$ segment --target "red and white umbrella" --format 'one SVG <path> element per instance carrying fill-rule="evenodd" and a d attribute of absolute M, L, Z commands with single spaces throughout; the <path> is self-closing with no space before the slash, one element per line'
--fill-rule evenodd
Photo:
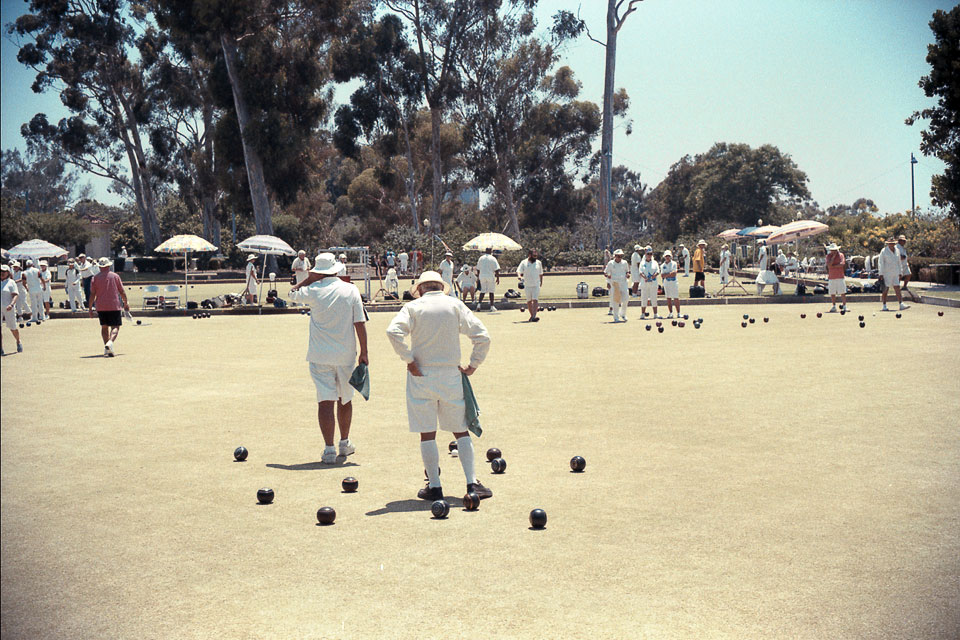
<path fill-rule="evenodd" d="M 744 235 L 754 238 L 766 238 L 778 232 L 781 228 L 774 225 L 766 225 L 757 227 Z"/>
<path fill-rule="evenodd" d="M 736 238 L 738 233 L 741 230 L 737 228 L 732 228 L 718 233 L 716 237 L 725 240 L 731 240 Z"/>
<path fill-rule="evenodd" d="M 801 220 L 781 226 L 777 232 L 770 235 L 767 239 L 767 244 L 784 244 L 805 238 L 817 236 L 828 231 L 829 227 L 825 224 L 811 220 Z"/>

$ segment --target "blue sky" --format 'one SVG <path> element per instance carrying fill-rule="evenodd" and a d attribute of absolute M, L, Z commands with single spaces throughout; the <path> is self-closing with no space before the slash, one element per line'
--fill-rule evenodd
<path fill-rule="evenodd" d="M 928 207 L 930 176 L 942 171 L 943 164 L 918 152 L 923 122 L 908 128 L 903 120 L 915 110 L 932 105 L 916 84 L 930 70 L 924 58 L 932 37 L 928 24 L 934 9 L 950 10 L 952 3 L 918 0 L 643 0 L 619 33 L 616 86 L 626 88 L 631 98 L 632 136 L 619 126 L 614 147 L 615 162 L 640 172 L 645 182 L 654 187 L 682 155 L 702 153 L 717 141 L 775 145 L 790 156 L 810 178 L 809 190 L 822 207 L 850 202 L 862 196 L 874 199 L 882 211 L 904 211 L 910 207 L 910 152 L 916 153 L 916 203 Z M 40 110 L 57 120 L 64 114 L 56 94 L 37 96 L 29 90 L 34 75 L 16 62 L 16 48 L 6 36 L 0 45 L 2 76 L 0 143 L 4 149 L 24 146 L 18 128 Z M 561 63 L 569 65 L 583 83 L 582 98 L 601 102 L 604 48 L 583 38 L 567 47 Z M 605 1 L 540 0 L 541 27 L 549 26 L 550 17 L 557 9 L 579 10 L 595 37 L 604 39 Z M 8 0 L 1 3 L 4 26 L 25 10 L 26 3 Z M 97 198 L 116 203 L 103 182 L 94 182 Z"/>

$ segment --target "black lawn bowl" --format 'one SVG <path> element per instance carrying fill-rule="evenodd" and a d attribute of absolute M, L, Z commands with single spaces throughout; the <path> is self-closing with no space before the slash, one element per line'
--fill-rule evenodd
<path fill-rule="evenodd" d="M 501 457 L 501 451 L 497 448 L 491 448 L 487 450 L 486 455 L 488 462 L 492 462 L 493 460 Z"/>
<path fill-rule="evenodd" d="M 506 461 L 502 458 L 498 457 L 491 461 L 491 468 L 494 474 L 503 474 L 507 466 Z"/>
<path fill-rule="evenodd" d="M 353 493 L 357 491 L 358 487 L 358 480 L 353 477 L 348 477 L 343 479 L 341 484 L 343 492 L 348 493 Z"/>
<path fill-rule="evenodd" d="M 444 500 L 435 500 L 431 506 L 431 513 L 435 519 L 444 519 L 448 516 L 450 509 L 449 503 Z"/>
<path fill-rule="evenodd" d="M 336 511 L 331 507 L 326 506 L 320 508 L 317 512 L 317 520 L 320 525 L 330 525 L 334 524 L 336 517 Z"/>
<path fill-rule="evenodd" d="M 257 493 L 257 498 L 260 504 L 271 504 L 275 497 L 273 489 L 269 488 L 260 488 Z"/>
<path fill-rule="evenodd" d="M 574 456 L 570 461 L 570 466 L 573 472 L 583 472 L 585 468 L 586 464 L 585 459 L 581 456 Z"/>
<path fill-rule="evenodd" d="M 248 456 L 248 451 L 244 446 L 240 446 L 235 449 L 234 454 L 235 461 L 242 462 L 246 460 Z"/>
<path fill-rule="evenodd" d="M 475 511 L 479 509 L 480 503 L 480 499 L 477 494 L 473 492 L 468 492 L 463 498 L 463 505 L 465 510 L 470 511 Z"/>
<path fill-rule="evenodd" d="M 539 508 L 531 511 L 529 517 L 530 526 L 534 529 L 544 529 L 547 522 L 547 515 L 544 510 Z"/>

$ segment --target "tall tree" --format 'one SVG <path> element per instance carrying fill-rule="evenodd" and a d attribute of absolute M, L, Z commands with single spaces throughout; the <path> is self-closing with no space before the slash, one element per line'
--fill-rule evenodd
<path fill-rule="evenodd" d="M 18 61 L 38 71 L 32 89 L 38 93 L 51 89 L 59 91 L 61 100 L 72 115 L 55 125 L 41 112 L 20 129 L 29 144 L 57 147 L 65 161 L 95 175 L 109 178 L 133 195 L 148 246 L 156 246 L 161 240 L 155 205 L 155 182 L 149 148 L 143 134 L 153 115 L 143 64 L 133 54 L 138 36 L 130 17 L 128 3 L 122 0 L 104 0 L 97 2 L 70 0 L 55 2 L 31 0 L 29 11 L 6 28 L 19 39 Z M 125 172 L 119 162 L 125 157 L 128 165 Z"/>
<path fill-rule="evenodd" d="M 22 156 L 19 150 L 5 150 L 0 153 L 0 188 L 7 197 L 23 200 L 23 208 L 26 213 L 35 212 L 51 212 L 65 209 L 73 201 L 77 178 L 60 155 L 44 147 L 33 146 Z"/>
<path fill-rule="evenodd" d="M 946 166 L 944 173 L 933 177 L 930 195 L 934 204 L 945 208 L 951 217 L 960 225 L 960 63 L 960 4 L 949 11 L 937 10 L 929 24 L 936 41 L 929 46 L 926 60 L 931 66 L 930 74 L 921 78 L 919 85 L 927 96 L 938 100 L 937 105 L 914 113 L 905 121 L 910 126 L 920 119 L 929 120 L 929 128 L 922 132 L 921 152 L 928 156 L 935 156 L 944 162 Z"/>

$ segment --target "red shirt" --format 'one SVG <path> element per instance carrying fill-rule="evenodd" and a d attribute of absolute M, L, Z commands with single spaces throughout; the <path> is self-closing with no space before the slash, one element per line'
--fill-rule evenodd
<path fill-rule="evenodd" d="M 843 279 L 845 275 L 844 271 L 845 261 L 845 255 L 838 251 L 834 254 L 828 253 L 826 261 L 828 269 L 828 279 Z"/>
<path fill-rule="evenodd" d="M 123 309 L 120 292 L 124 290 L 121 278 L 114 271 L 103 270 L 94 277 L 91 283 L 91 292 L 95 297 L 95 306 L 98 311 L 119 311 Z"/>

